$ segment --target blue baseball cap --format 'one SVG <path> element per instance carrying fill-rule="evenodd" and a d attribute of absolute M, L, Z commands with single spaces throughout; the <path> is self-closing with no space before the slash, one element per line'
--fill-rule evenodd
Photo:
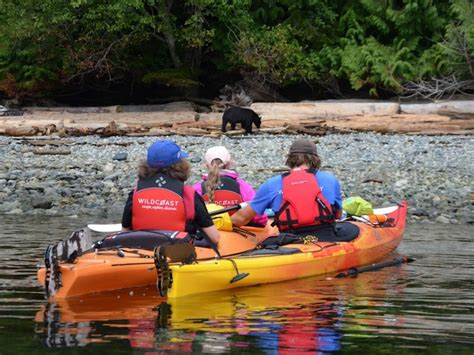
<path fill-rule="evenodd" d="M 147 162 L 150 167 L 157 168 L 162 168 L 170 166 L 183 159 L 188 157 L 188 153 L 184 151 L 174 142 L 170 140 L 160 140 L 155 142 L 148 148 L 147 157 Z"/>

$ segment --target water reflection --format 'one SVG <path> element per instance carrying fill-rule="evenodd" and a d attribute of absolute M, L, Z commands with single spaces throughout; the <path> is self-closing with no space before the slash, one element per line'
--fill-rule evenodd
<path fill-rule="evenodd" d="M 398 253 L 416 258 L 416 262 L 360 275 L 356 278 L 329 280 L 315 278 L 206 295 L 168 302 L 158 296 L 153 287 L 92 296 L 56 303 L 47 303 L 36 279 L 36 266 L 41 260 L 46 246 L 65 238 L 88 222 L 99 223 L 115 219 L 100 220 L 61 218 L 0 216 L 0 350 L 1 354 L 49 353 L 52 347 L 63 353 L 65 347 L 94 352 L 129 353 L 133 350 L 158 352 L 223 352 L 264 353 L 318 351 L 333 349 L 357 353 L 447 353 L 472 354 L 474 327 L 474 244 L 472 240 L 474 225 L 456 226 L 429 224 L 409 224 Z"/>
<path fill-rule="evenodd" d="M 403 268 L 369 274 L 352 279 L 308 279 L 279 284 L 266 285 L 227 292 L 222 292 L 173 300 L 164 300 L 152 287 L 94 295 L 43 305 L 36 315 L 36 332 L 47 347 L 84 346 L 91 342 L 127 339 L 131 348 L 151 350 L 187 352 L 191 351 L 223 353 L 239 348 L 260 350 L 270 353 L 329 351 L 341 350 L 341 340 L 344 332 L 365 333 L 368 328 L 385 328 L 387 332 L 396 332 L 404 322 L 403 315 L 387 313 L 392 306 L 387 299 L 402 292 L 403 284 L 397 284 Z"/>

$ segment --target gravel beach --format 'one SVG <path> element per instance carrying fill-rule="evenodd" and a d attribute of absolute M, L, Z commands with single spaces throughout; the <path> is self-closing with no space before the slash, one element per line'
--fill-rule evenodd
<path fill-rule="evenodd" d="M 377 206 L 404 199 L 409 203 L 409 221 L 420 220 L 445 224 L 474 223 L 473 163 L 474 149 L 474 136 L 444 136 L 388 135 L 369 133 L 348 134 L 335 134 L 318 137 L 306 137 L 316 141 L 322 161 L 322 169 L 334 173 L 340 180 L 344 197 L 360 196 Z M 91 221 L 100 216 L 107 216 L 114 222 L 119 222 L 126 198 L 135 183 L 138 161 L 144 157 L 147 147 L 157 138 L 151 137 L 115 137 L 103 138 L 96 136 L 74 137 L 57 140 L 38 140 L 0 136 L 0 214 L 66 216 L 91 215 Z M 254 135 L 216 138 L 181 136 L 169 136 L 189 152 L 194 174 L 188 182 L 195 182 L 204 171 L 202 156 L 206 149 L 214 145 L 225 145 L 233 154 L 237 171 L 256 187 L 268 177 L 283 172 L 286 153 L 291 142 L 299 136 L 291 135 Z"/>

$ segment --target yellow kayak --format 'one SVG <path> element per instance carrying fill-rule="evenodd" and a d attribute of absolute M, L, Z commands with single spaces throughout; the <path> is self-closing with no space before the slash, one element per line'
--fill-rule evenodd
<path fill-rule="evenodd" d="M 267 253 L 261 250 L 250 251 L 235 257 L 201 261 L 190 264 L 169 264 L 169 280 L 163 283 L 166 287 L 161 292 L 169 298 L 177 298 L 195 294 L 290 280 L 322 274 L 334 273 L 356 267 L 370 264 L 382 259 L 397 248 L 402 239 L 406 221 L 407 203 L 403 202 L 399 205 L 385 209 L 387 221 L 381 224 L 373 224 L 369 222 L 351 222 L 359 227 L 359 236 L 351 242 L 319 242 L 316 238 L 310 239 L 304 244 L 287 244 Z"/>

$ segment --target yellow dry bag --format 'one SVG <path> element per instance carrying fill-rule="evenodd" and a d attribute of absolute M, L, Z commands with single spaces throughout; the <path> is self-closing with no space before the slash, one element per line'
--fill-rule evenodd
<path fill-rule="evenodd" d="M 233 229 L 231 218 L 228 212 L 223 213 L 212 216 L 213 222 L 215 226 L 218 230 L 225 231 L 232 231 Z M 225 208 L 221 206 L 216 204 L 208 204 L 206 205 L 208 212 L 213 212 L 218 211 L 223 209 Z"/>
<path fill-rule="evenodd" d="M 353 197 L 349 197 L 343 201 L 343 210 L 349 215 L 356 216 L 369 215 L 373 215 L 373 207 L 369 202 L 358 196 Z"/>

